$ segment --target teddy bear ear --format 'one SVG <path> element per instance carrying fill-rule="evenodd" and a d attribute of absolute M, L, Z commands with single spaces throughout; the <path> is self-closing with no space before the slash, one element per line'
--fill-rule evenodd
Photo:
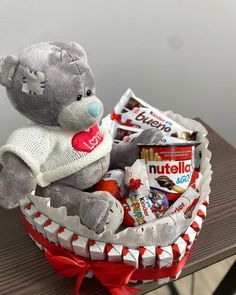
<path fill-rule="evenodd" d="M 13 76 L 14 78 L 15 71 L 19 63 L 19 60 L 17 56 L 11 55 L 7 55 L 9 56 L 4 56 L 0 57 L 0 84 L 6 87 L 10 88 L 12 84 Z"/>
<path fill-rule="evenodd" d="M 88 63 L 86 51 L 85 50 L 82 46 L 75 42 L 71 42 L 71 44 L 72 48 L 76 50 L 76 52 L 80 58 L 81 58 L 83 62 Z"/>

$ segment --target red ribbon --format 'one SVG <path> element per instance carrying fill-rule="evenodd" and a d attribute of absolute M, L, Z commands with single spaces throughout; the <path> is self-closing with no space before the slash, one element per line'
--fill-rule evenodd
<path fill-rule="evenodd" d="M 52 266 L 55 272 L 62 276 L 69 278 L 77 276 L 75 288 L 75 294 L 78 295 L 81 284 L 85 276 L 89 271 L 93 272 L 95 276 L 106 289 L 113 295 L 128 295 L 140 292 L 140 290 L 136 288 L 132 288 L 128 286 L 129 279 L 138 280 L 156 280 L 168 277 L 175 277 L 182 269 L 190 255 L 190 250 L 188 253 L 180 262 L 171 266 L 171 267 L 159 269 L 155 268 L 145 269 L 135 269 L 135 267 L 130 265 L 125 265 L 121 263 L 113 263 L 105 261 L 93 261 L 80 256 L 77 256 L 55 244 L 50 242 L 41 234 L 34 229 L 28 221 L 24 217 L 24 223 L 27 230 L 31 237 L 45 248 L 45 256 L 46 258 Z"/>

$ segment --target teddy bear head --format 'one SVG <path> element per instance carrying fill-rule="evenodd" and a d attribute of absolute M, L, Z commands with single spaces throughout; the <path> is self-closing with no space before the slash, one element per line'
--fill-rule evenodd
<path fill-rule="evenodd" d="M 64 129 L 76 131 L 80 131 L 85 130 L 90 127 L 99 122 L 103 114 L 103 107 L 102 103 L 95 95 L 95 85 L 92 72 L 88 64 L 86 52 L 79 44 L 72 42 L 68 43 L 56 42 L 50 42 L 46 43 L 39 43 L 27 48 L 18 56 L 9 55 L 0 58 L 0 83 L 6 87 L 8 97 L 15 108 L 26 117 L 39 124 L 53 126 L 60 126 Z"/>

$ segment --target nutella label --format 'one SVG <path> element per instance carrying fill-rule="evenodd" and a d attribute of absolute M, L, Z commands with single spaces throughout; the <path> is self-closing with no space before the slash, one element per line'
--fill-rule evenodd
<path fill-rule="evenodd" d="M 140 151 L 140 157 L 145 160 L 146 165 L 146 169 L 148 174 L 149 183 L 151 188 L 155 188 L 159 190 L 164 192 L 169 200 L 176 200 L 179 196 L 183 194 L 189 186 L 196 179 L 193 177 L 194 171 L 194 145 L 186 145 L 178 144 L 180 145 L 172 146 L 168 145 L 164 146 L 159 145 L 157 146 L 139 145 Z"/>
<path fill-rule="evenodd" d="M 179 186 L 182 188 L 183 192 L 186 190 L 189 185 L 190 180 L 194 169 L 192 164 L 192 160 L 187 160 L 185 161 L 148 161 L 146 164 L 149 180 L 150 186 L 168 192 L 175 193 L 173 194 L 179 193 L 180 188 L 176 190 L 176 187 Z"/>

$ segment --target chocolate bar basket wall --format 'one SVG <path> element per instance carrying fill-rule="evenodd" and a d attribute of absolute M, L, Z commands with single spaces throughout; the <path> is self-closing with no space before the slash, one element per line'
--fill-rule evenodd
<path fill-rule="evenodd" d="M 163 112 L 135 96 L 132 90 L 128 89 L 114 108 L 113 112 L 100 122 L 102 115 L 102 103 L 95 95 L 94 81 L 84 49 L 76 43 L 53 42 L 37 44 L 26 49 L 18 56 L 8 56 L 0 58 L 0 83 L 6 87 L 8 96 L 16 109 L 32 121 L 28 126 L 16 130 L 9 138 L 7 144 L 0 149 L 0 159 L 3 166 L 0 176 L 0 205 L 6 208 L 12 208 L 20 205 L 25 226 L 31 238 L 39 248 L 45 251 L 45 257 L 57 273 L 66 277 L 77 277 L 75 289 L 76 294 L 84 277 L 95 277 L 113 294 L 132 294 L 138 292 L 130 283 L 156 281 L 161 284 L 177 278 L 190 255 L 192 246 L 199 234 L 206 215 L 210 192 L 211 170 L 210 160 L 211 154 L 208 148 L 207 131 L 200 123 L 169 111 Z"/>

